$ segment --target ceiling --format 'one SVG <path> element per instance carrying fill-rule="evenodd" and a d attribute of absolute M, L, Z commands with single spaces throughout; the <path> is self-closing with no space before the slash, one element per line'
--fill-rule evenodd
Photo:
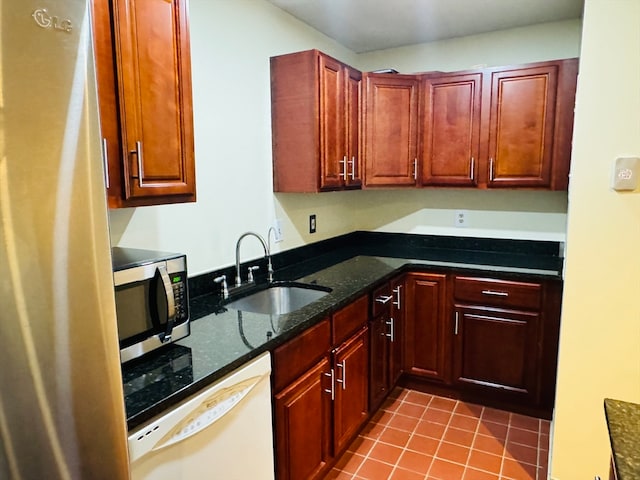
<path fill-rule="evenodd" d="M 541 23 L 582 18 L 584 0 L 266 0 L 357 53 L 428 42 Z"/>

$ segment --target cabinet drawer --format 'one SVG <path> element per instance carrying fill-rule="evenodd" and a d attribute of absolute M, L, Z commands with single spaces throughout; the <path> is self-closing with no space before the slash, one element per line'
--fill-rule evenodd
<path fill-rule="evenodd" d="M 542 290 L 542 285 L 538 283 L 534 283 L 510 281 L 487 278 L 482 278 L 464 277 L 456 276 L 454 280 L 454 295 L 456 300 L 466 302 L 483 305 L 491 305 L 503 307 L 510 307 L 536 310 L 540 309 Z"/>
<path fill-rule="evenodd" d="M 333 316 L 332 323 L 333 345 L 338 345 L 348 338 L 348 336 L 366 324 L 368 317 L 368 297 L 365 295 L 337 312 Z"/>
<path fill-rule="evenodd" d="M 298 336 L 287 343 L 277 348 L 273 353 L 273 382 L 274 392 L 279 391 L 290 383 L 308 369 L 330 350 L 331 346 L 331 331 L 329 318 L 328 318 L 308 329 Z"/>
<path fill-rule="evenodd" d="M 374 318 L 383 312 L 392 304 L 393 300 L 393 294 L 391 290 L 390 284 L 387 283 L 373 291 L 371 299 L 372 309 L 372 317 Z"/>

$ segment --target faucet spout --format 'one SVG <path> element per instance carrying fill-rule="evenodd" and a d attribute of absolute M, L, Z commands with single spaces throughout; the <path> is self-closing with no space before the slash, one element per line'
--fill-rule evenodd
<path fill-rule="evenodd" d="M 242 282 L 240 268 L 240 249 L 241 243 L 244 238 L 248 236 L 254 236 L 259 240 L 263 247 L 265 254 L 265 256 L 270 264 L 270 258 L 269 249 L 265 241 L 259 234 L 252 232 L 244 232 L 239 238 L 236 244 L 236 277 L 235 281 L 236 287 L 241 286 Z"/>

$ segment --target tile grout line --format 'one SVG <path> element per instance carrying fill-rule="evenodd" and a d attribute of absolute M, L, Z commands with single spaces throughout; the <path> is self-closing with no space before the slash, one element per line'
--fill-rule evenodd
<path fill-rule="evenodd" d="M 412 430 L 405 446 L 402 450 L 403 450 L 398 458 L 395 463 L 391 472 L 391 476 L 399 467 L 399 462 L 405 452 L 408 450 L 406 445 L 410 442 L 414 435 L 419 423 L 423 418 L 429 406 L 433 400 L 434 396 L 429 394 L 425 394 L 429 396 L 429 400 L 424 409 L 418 420 L 418 423 L 414 426 Z M 406 402 L 407 404 L 412 405 L 418 405 L 410 402 Z M 403 399 L 403 404 L 405 401 Z M 426 473 L 425 476 L 426 479 Z"/>
<path fill-rule="evenodd" d="M 513 414 L 509 412 L 509 415 L 507 425 L 507 433 L 506 431 L 504 442 L 500 469 L 499 478 L 509 478 L 507 477 L 503 476 L 506 457 L 507 449 L 507 444 L 511 427 L 511 423 Z"/>
<path fill-rule="evenodd" d="M 453 416 L 453 410 L 452 410 L 447 423 L 439 441 L 438 446 L 434 454 L 431 465 L 430 465 L 425 477 L 426 478 L 428 478 L 431 471 L 435 462 L 436 456 L 441 446 L 444 441 L 444 437 L 446 432 L 449 427 L 451 420 Z M 464 472 L 463 470 L 463 474 L 464 476 Z"/>
<path fill-rule="evenodd" d="M 482 406 L 482 408 L 480 412 L 480 415 L 477 420 L 478 420 L 474 433 L 469 451 L 467 458 L 467 463 L 466 461 L 465 469 L 463 472 L 463 479 L 466 474 L 469 467 L 469 463 L 472 451 L 474 449 L 475 441 L 479 432 L 482 417 L 485 410 L 485 406 Z"/>

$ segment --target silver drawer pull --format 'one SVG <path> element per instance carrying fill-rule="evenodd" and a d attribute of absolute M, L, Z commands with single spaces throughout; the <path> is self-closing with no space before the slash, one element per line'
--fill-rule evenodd
<path fill-rule="evenodd" d="M 508 297 L 509 295 L 509 293 L 508 292 L 498 291 L 488 290 L 484 290 L 483 289 L 482 294 L 494 296 Z"/>
<path fill-rule="evenodd" d="M 402 309 L 401 308 L 401 289 L 402 285 L 398 285 L 393 291 L 396 295 L 396 299 L 393 303 L 393 305 L 397 307 L 398 310 Z"/>
<path fill-rule="evenodd" d="M 382 304 L 386 304 L 387 303 L 393 299 L 393 296 L 383 296 L 385 295 L 378 297 L 374 300 L 377 302 Z"/>
<path fill-rule="evenodd" d="M 336 378 L 336 382 L 341 384 L 342 386 L 342 390 L 346 390 L 346 359 L 341 362 L 337 363 L 337 367 L 341 368 L 342 375 L 341 378 Z"/>
<path fill-rule="evenodd" d="M 323 373 L 324 376 L 330 377 L 331 381 L 331 384 L 330 389 L 324 389 L 324 392 L 329 393 L 331 396 L 331 400 L 334 401 L 335 399 L 335 372 L 333 368 L 332 368 L 329 373 Z"/>

